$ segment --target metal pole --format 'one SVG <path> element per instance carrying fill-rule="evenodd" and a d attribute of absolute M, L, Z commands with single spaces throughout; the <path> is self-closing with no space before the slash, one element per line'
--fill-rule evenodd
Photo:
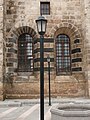
<path fill-rule="evenodd" d="M 44 59 L 43 46 L 43 42 L 44 38 L 43 35 L 40 35 L 40 120 L 44 120 Z"/>
<path fill-rule="evenodd" d="M 49 106 L 51 106 L 51 97 L 50 84 L 50 62 L 48 62 L 48 71 L 49 83 Z"/>

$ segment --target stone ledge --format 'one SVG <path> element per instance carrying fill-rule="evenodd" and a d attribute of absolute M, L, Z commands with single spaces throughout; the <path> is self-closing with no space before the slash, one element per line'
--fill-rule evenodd
<path fill-rule="evenodd" d="M 20 102 L 13 102 L 9 101 L 11 102 L 5 102 L 7 103 L 1 102 L 0 103 L 0 107 L 18 107 L 22 106 L 22 103 Z"/>

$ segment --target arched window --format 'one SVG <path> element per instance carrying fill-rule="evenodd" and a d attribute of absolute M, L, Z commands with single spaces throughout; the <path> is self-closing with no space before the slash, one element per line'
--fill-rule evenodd
<path fill-rule="evenodd" d="M 70 40 L 68 36 L 63 34 L 59 34 L 56 39 L 56 71 L 57 75 L 59 75 L 70 74 L 71 72 L 71 62 L 70 47 Z"/>
<path fill-rule="evenodd" d="M 33 70 L 33 47 L 32 38 L 29 34 L 25 33 L 23 34 L 21 34 L 18 39 L 18 71 L 25 72 L 32 72 Z"/>

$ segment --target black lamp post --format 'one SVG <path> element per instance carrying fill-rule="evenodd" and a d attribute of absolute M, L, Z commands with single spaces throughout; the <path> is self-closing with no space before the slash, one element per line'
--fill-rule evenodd
<path fill-rule="evenodd" d="M 48 72 L 49 84 L 49 104 L 51 107 L 51 97 L 50 84 L 50 58 L 48 54 L 47 58 L 48 66 Z"/>
<path fill-rule="evenodd" d="M 47 21 L 43 16 L 41 16 L 37 19 L 39 20 L 36 20 L 37 28 L 38 32 L 40 35 L 40 120 L 44 120 L 44 57 L 43 44 L 44 36 L 42 35 L 44 35 L 46 31 Z"/>

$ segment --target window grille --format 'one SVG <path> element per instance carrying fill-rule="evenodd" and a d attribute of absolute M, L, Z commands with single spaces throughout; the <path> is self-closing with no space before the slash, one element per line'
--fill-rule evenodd
<path fill-rule="evenodd" d="M 70 40 L 68 36 L 63 34 L 61 34 L 57 36 L 56 43 L 56 69 L 57 75 L 70 74 L 71 70 L 71 62 L 70 47 Z"/>
<path fill-rule="evenodd" d="M 41 2 L 40 5 L 40 14 L 43 15 L 50 15 L 50 2 Z"/>
<path fill-rule="evenodd" d="M 28 71 L 32 72 L 33 70 L 33 48 L 32 37 L 28 34 L 23 34 L 19 36 L 18 41 L 18 70 L 24 72 L 30 72 Z"/>

